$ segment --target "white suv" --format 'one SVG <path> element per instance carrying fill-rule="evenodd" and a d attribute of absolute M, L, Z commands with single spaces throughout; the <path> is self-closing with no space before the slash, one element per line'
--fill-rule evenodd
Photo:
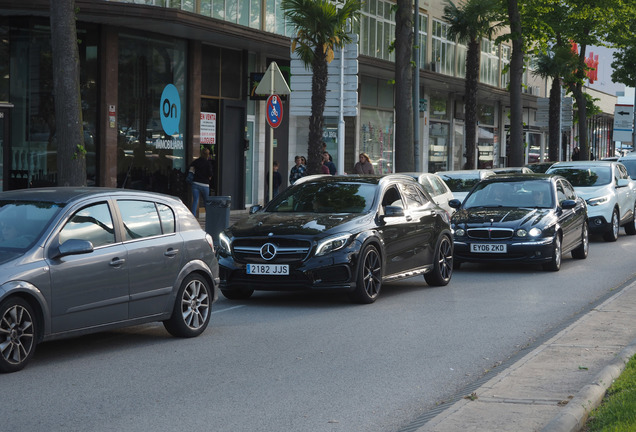
<path fill-rule="evenodd" d="M 569 180 L 578 195 L 586 200 L 588 207 L 589 227 L 591 232 L 602 233 L 604 241 L 617 241 L 620 226 L 624 226 L 627 235 L 636 235 L 636 205 L 636 183 L 630 178 L 626 168 L 622 163 L 614 161 L 573 161 L 573 162 L 557 162 L 547 170 L 545 174 L 558 174 Z"/>

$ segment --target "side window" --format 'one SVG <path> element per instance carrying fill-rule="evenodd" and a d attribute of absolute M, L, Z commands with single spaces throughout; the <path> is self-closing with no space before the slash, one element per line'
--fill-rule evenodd
<path fill-rule="evenodd" d="M 401 199 L 400 194 L 395 186 L 391 186 L 386 190 L 382 200 L 382 207 L 389 206 L 395 206 L 403 208 L 403 204 Z"/>
<path fill-rule="evenodd" d="M 431 181 L 431 179 L 425 178 L 423 181 L 422 186 L 430 195 L 434 197 L 434 196 L 438 195 L 437 191 L 436 190 L 434 182 Z"/>
<path fill-rule="evenodd" d="M 566 199 L 572 200 L 576 200 L 576 193 L 574 189 L 571 185 L 571 184 L 564 182 L 560 182 L 563 183 L 563 188 L 565 193 Z"/>
<path fill-rule="evenodd" d="M 614 171 L 614 185 L 618 184 L 618 180 L 621 178 L 621 174 L 619 170 L 617 165 L 616 164 Z"/>
<path fill-rule="evenodd" d="M 154 202 L 127 200 L 118 200 L 117 202 L 121 213 L 124 230 L 125 239 L 129 240 L 155 236 L 161 235 L 162 231 L 160 219 Z"/>
<path fill-rule="evenodd" d="M 407 184 L 402 184 L 401 188 L 408 207 L 410 208 L 421 207 L 424 203 L 420 194 L 417 187 L 413 185 Z"/>
<path fill-rule="evenodd" d="M 173 212 L 171 208 L 165 205 L 161 204 L 157 204 L 158 209 L 160 217 L 162 230 L 163 234 L 170 234 L 176 232 L 175 225 L 175 217 Z"/>
<path fill-rule="evenodd" d="M 561 181 L 557 181 L 557 200 L 559 204 L 568 199 L 565 190 Z"/>
<path fill-rule="evenodd" d="M 431 177 L 430 180 L 434 187 L 436 192 L 436 195 L 440 195 L 446 193 L 447 189 L 439 178 L 435 177 Z"/>
<path fill-rule="evenodd" d="M 115 243 L 115 232 L 111 214 L 109 209 L 107 203 L 100 203 L 83 208 L 75 213 L 60 232 L 59 239 L 60 244 L 70 239 L 77 239 L 90 241 L 95 248 L 106 245 Z"/>

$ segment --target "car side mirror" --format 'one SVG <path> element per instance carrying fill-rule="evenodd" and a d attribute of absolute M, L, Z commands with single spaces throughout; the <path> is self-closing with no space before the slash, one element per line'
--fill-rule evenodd
<path fill-rule="evenodd" d="M 385 209 L 384 213 L 384 217 L 402 217 L 406 214 L 404 214 L 404 210 L 400 207 L 396 206 L 386 206 Z"/>
<path fill-rule="evenodd" d="M 576 201 L 572 200 L 565 200 L 561 202 L 561 208 L 564 209 L 573 209 L 575 206 L 576 208 Z"/>
<path fill-rule="evenodd" d="M 449 200 L 448 203 L 451 208 L 458 209 L 461 207 L 461 201 L 457 199 L 451 199 L 453 200 Z"/>
<path fill-rule="evenodd" d="M 626 179 L 618 179 L 617 184 L 616 182 L 616 187 L 620 188 L 625 187 L 629 185 L 629 181 Z"/>
<path fill-rule="evenodd" d="M 63 257 L 63 256 L 83 254 L 90 253 L 94 251 L 93 245 L 90 241 L 77 239 L 69 239 L 60 245 L 57 249 L 57 253 L 55 258 Z"/>
<path fill-rule="evenodd" d="M 259 211 L 263 208 L 261 205 L 254 205 L 249 208 L 249 214 L 253 214 Z"/>

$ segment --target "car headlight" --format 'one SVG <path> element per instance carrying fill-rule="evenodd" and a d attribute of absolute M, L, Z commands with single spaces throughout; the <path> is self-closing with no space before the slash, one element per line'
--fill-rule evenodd
<path fill-rule="evenodd" d="M 225 233 L 221 232 L 219 235 L 219 249 L 222 250 L 226 251 L 227 253 L 231 253 L 231 242 L 230 240 Z"/>
<path fill-rule="evenodd" d="M 519 237 L 537 237 L 541 236 L 542 232 L 542 230 L 538 228 L 534 227 L 536 228 L 532 228 L 528 231 L 524 229 L 518 229 L 516 232 L 516 236 Z"/>
<path fill-rule="evenodd" d="M 340 249 L 344 247 L 347 243 L 351 235 L 349 234 L 342 234 L 330 237 L 329 237 L 322 240 L 318 243 L 315 256 L 320 256 Z"/>
<path fill-rule="evenodd" d="M 608 202 L 610 199 L 610 195 L 605 195 L 607 196 L 603 196 L 595 198 L 591 198 L 587 200 L 588 205 L 593 206 L 601 205 Z"/>
<path fill-rule="evenodd" d="M 458 228 L 454 230 L 454 235 L 459 237 L 463 237 L 465 234 L 465 230 L 461 228 Z"/>

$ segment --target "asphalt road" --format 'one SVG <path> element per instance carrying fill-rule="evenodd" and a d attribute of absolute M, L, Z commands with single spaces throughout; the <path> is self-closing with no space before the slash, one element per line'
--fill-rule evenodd
<path fill-rule="evenodd" d="M 153 431 L 312 432 L 335 431 L 349 432 L 400 431 L 421 415 L 468 389 L 485 376 L 506 367 L 514 356 L 524 352 L 612 293 L 618 287 L 635 276 L 633 261 L 636 238 L 622 235 L 615 244 L 592 239 L 588 260 L 564 259 L 561 272 L 552 273 L 533 267 L 463 265 L 447 287 L 428 287 L 421 277 L 386 285 L 377 303 L 364 306 L 350 304 L 345 296 L 326 294 L 256 293 L 249 301 L 231 302 L 222 297 L 215 305 L 210 327 L 198 338 L 186 340 L 171 338 L 159 323 L 40 345 L 30 366 L 18 373 L 0 376 L 0 431 Z"/>

